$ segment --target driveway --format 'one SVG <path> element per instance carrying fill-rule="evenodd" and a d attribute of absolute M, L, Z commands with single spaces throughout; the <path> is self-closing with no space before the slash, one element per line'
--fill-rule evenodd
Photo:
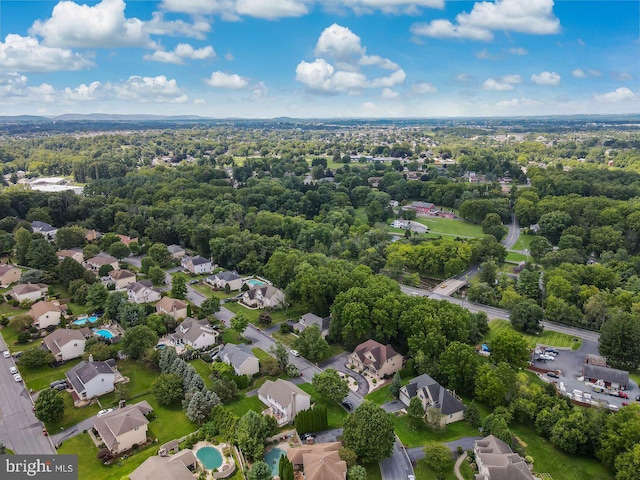
<path fill-rule="evenodd" d="M 51 436 L 52 440 L 57 448 L 65 441 L 78 435 L 83 433 L 84 430 L 88 430 L 92 429 L 95 421 L 97 417 L 95 415 L 91 417 L 82 421 L 66 430 L 57 433 Z"/>
<path fill-rule="evenodd" d="M 355 379 L 358 385 L 357 394 L 363 397 L 369 392 L 369 385 L 366 379 L 362 375 L 347 367 L 346 364 L 347 358 L 349 354 L 345 352 L 321 363 L 320 365 L 322 369 L 331 368 L 346 374 Z"/>
<path fill-rule="evenodd" d="M 328 443 L 338 441 L 338 437 L 342 435 L 343 431 L 342 427 L 337 429 L 333 429 L 315 433 L 314 436 L 314 443 Z"/>
<path fill-rule="evenodd" d="M 401 401 L 397 399 L 390 402 L 384 404 L 380 407 L 388 413 L 392 413 L 400 410 L 407 407 L 406 406 L 406 405 Z"/>
<path fill-rule="evenodd" d="M 396 437 L 392 453 L 390 457 L 381 460 L 379 464 L 380 465 L 381 475 L 383 480 L 407 480 L 409 475 L 414 475 L 413 467 L 408 457 L 400 440 Z"/>
<path fill-rule="evenodd" d="M 475 436 L 471 437 L 463 437 L 453 441 L 443 443 L 447 445 L 452 453 L 457 453 L 458 446 L 462 447 L 464 451 L 472 450 L 475 442 L 476 441 L 483 438 L 485 438 L 481 436 Z M 424 451 L 424 447 L 415 447 L 407 449 L 407 453 L 412 463 L 415 463 L 421 459 L 425 457 Z"/>
<path fill-rule="evenodd" d="M 0 400 L 0 442 L 18 454 L 56 454 L 51 438 L 43 435 L 44 426 L 35 416 L 32 410 L 33 402 L 23 382 L 15 382 L 9 371 L 10 366 L 15 366 L 14 359 L 0 356 Z M 0 335 L 0 351 L 6 350 L 6 344 Z"/>

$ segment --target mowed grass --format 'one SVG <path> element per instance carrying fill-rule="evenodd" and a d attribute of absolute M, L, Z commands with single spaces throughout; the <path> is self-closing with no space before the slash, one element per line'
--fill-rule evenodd
<path fill-rule="evenodd" d="M 546 330 L 539 335 L 535 335 L 523 334 L 531 348 L 535 348 L 537 344 L 546 346 L 550 346 L 575 350 L 579 349 L 582 344 L 582 339 L 563 333 Z M 489 323 L 490 331 L 484 341 L 490 342 L 492 338 L 501 332 L 507 330 L 514 330 L 509 321 L 505 320 L 494 320 Z"/>
<path fill-rule="evenodd" d="M 65 379 L 65 373 L 80 362 L 81 358 L 71 360 L 59 367 L 54 368 L 49 365 L 45 365 L 34 368 L 29 368 L 18 365 L 19 370 L 24 380 L 27 387 L 36 391 L 49 388 L 52 381 Z"/>
<path fill-rule="evenodd" d="M 506 259 L 505 257 L 506 262 L 518 263 L 527 260 L 528 256 L 521 253 L 520 253 L 509 251 L 507 254 Z"/>
<path fill-rule="evenodd" d="M 298 385 L 302 390 L 308 393 L 311 397 L 311 401 L 325 406 L 327 410 L 328 422 L 328 429 L 340 428 L 344 425 L 344 421 L 348 414 L 346 410 L 341 406 L 334 402 L 323 399 L 314 387 L 308 383 L 303 383 L 305 384 Z"/>
<path fill-rule="evenodd" d="M 570 455 L 556 448 L 548 441 L 537 435 L 533 427 L 513 423 L 510 427 L 513 434 L 520 438 L 526 445 L 525 449 L 527 454 L 534 458 L 534 473 L 549 473 L 554 480 L 582 480 L 586 479 L 613 480 L 613 476 L 608 472 L 604 466 L 595 459 Z"/>
<path fill-rule="evenodd" d="M 65 409 L 64 416 L 59 421 L 46 423 L 46 428 L 53 434 L 72 427 L 80 422 L 89 418 L 97 414 L 101 407 L 96 403 L 85 407 L 77 408 L 73 406 L 73 399 L 70 393 L 66 391 L 58 393 L 63 398 Z"/>
<path fill-rule="evenodd" d="M 456 480 L 456 477 L 454 473 L 453 468 L 454 463 L 452 459 L 452 461 L 449 468 L 442 473 L 442 477 L 438 477 L 438 473 L 436 472 L 428 466 L 425 459 L 422 459 L 415 463 L 414 469 L 416 480 L 436 480 L 439 478 L 446 480 Z"/>
<path fill-rule="evenodd" d="M 433 217 L 423 218 L 425 217 L 418 217 L 416 221 L 428 227 L 431 233 L 437 233 L 456 236 L 467 237 L 483 237 L 482 226 L 461 220 L 443 218 Z"/>
<path fill-rule="evenodd" d="M 211 365 L 198 358 L 188 363 L 194 367 L 197 372 L 202 378 L 204 382 L 206 388 L 210 390 L 213 385 L 213 382 L 210 377 L 212 372 Z"/>
<path fill-rule="evenodd" d="M 394 414 L 389 414 L 394 424 L 396 434 L 407 448 L 422 446 L 430 442 L 444 442 L 453 441 L 460 438 L 468 436 L 476 436 L 480 435 L 477 429 L 465 421 L 461 421 L 449 424 L 445 430 L 437 432 L 432 430 L 424 423 L 414 426 L 408 415 L 397 416 Z"/>
<path fill-rule="evenodd" d="M 531 241 L 537 236 L 533 235 L 527 235 L 521 234 L 515 244 L 512 247 L 513 250 L 518 250 L 523 251 L 526 249 L 530 251 L 530 247 Z"/>
<path fill-rule="evenodd" d="M 367 473 L 366 476 L 366 480 L 382 480 L 382 477 L 379 465 L 380 464 L 375 463 L 363 465 L 365 468 Z M 421 478 L 417 477 L 418 480 Z"/>

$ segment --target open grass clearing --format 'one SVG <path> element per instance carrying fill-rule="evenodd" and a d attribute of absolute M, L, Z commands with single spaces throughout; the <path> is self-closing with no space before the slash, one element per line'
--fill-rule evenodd
<path fill-rule="evenodd" d="M 36 346 L 40 346 L 41 338 L 31 340 L 26 343 L 17 344 L 18 331 L 10 326 L 7 326 L 2 328 L 0 331 L 9 351 L 12 352 L 23 351 L 29 348 Z"/>
<path fill-rule="evenodd" d="M 413 425 L 408 415 L 397 416 L 394 414 L 389 414 L 394 424 L 396 434 L 407 448 L 422 446 L 430 442 L 446 442 L 453 441 L 459 438 L 478 435 L 478 430 L 465 421 L 460 421 L 447 425 L 445 430 L 437 432 L 431 429 L 424 424 Z"/>
<path fill-rule="evenodd" d="M 527 454 L 534 458 L 534 473 L 549 473 L 554 480 L 580 480 L 587 479 L 610 480 L 614 478 L 599 461 L 593 458 L 582 457 L 568 454 L 556 448 L 548 441 L 538 436 L 533 427 L 513 423 L 510 427 L 513 434 L 522 440 L 526 445 L 525 449 Z"/>
<path fill-rule="evenodd" d="M 429 467 L 426 462 L 424 458 L 415 463 L 414 470 L 416 479 L 423 480 L 436 480 L 439 478 L 446 480 L 456 480 L 456 477 L 453 468 L 454 463 L 452 462 L 449 468 L 443 472 L 441 477 L 438 476 L 438 473 Z"/>
<path fill-rule="evenodd" d="M 579 349 L 582 344 L 582 339 L 570 335 L 554 331 L 546 330 L 539 335 L 523 334 L 532 349 L 537 345 L 550 346 L 575 350 Z M 495 320 L 489 323 L 490 331 L 484 341 L 490 342 L 492 338 L 501 332 L 507 330 L 514 330 L 509 321 L 505 320 Z"/>
<path fill-rule="evenodd" d="M 73 399 L 70 393 L 65 391 L 58 393 L 63 398 L 65 407 L 64 416 L 59 421 L 46 423 L 46 428 L 53 434 L 67 429 L 74 426 L 80 422 L 89 418 L 97 414 L 101 407 L 97 403 L 79 408 L 74 407 L 73 403 Z"/>
<path fill-rule="evenodd" d="M 530 251 L 530 247 L 531 241 L 537 236 L 533 235 L 527 235 L 521 234 L 518 239 L 512 247 L 511 246 L 512 250 L 518 250 L 523 251 L 526 249 Z"/>
<path fill-rule="evenodd" d="M 193 360 L 189 362 L 195 369 L 202 378 L 204 382 L 206 388 L 210 390 L 213 385 L 213 382 L 210 377 L 212 372 L 211 365 L 198 358 Z"/>
<path fill-rule="evenodd" d="M 55 368 L 48 365 L 44 365 L 36 368 L 18 367 L 27 387 L 36 391 L 49 388 L 51 382 L 64 379 L 66 372 L 79 363 L 82 359 L 78 358 L 67 362 L 65 364 Z"/>
<path fill-rule="evenodd" d="M 224 405 L 230 411 L 239 417 L 242 417 L 247 411 L 252 410 L 257 412 L 261 412 L 267 408 L 259 399 L 257 395 L 253 396 L 249 396 L 241 392 L 234 400 Z M 257 387 L 253 386 L 252 389 Z"/>
<path fill-rule="evenodd" d="M 244 338 L 239 334 L 235 331 L 231 329 L 225 329 L 222 334 L 223 343 L 227 343 L 238 344 L 245 343 Z"/>
<path fill-rule="evenodd" d="M 482 226 L 462 220 L 434 217 L 417 217 L 416 221 L 428 227 L 431 233 L 437 233 L 465 237 L 483 237 Z"/>
<path fill-rule="evenodd" d="M 366 479 L 369 480 L 382 480 L 382 477 L 380 468 L 378 463 L 374 463 L 370 464 L 367 464 L 363 465 L 365 468 L 367 473 L 366 475 Z M 418 479 L 421 477 L 417 477 Z"/>
<path fill-rule="evenodd" d="M 517 264 L 519 263 L 527 260 L 528 256 L 524 254 L 516 252 L 508 251 L 507 254 L 506 259 L 505 257 L 506 262 L 516 263 Z"/>

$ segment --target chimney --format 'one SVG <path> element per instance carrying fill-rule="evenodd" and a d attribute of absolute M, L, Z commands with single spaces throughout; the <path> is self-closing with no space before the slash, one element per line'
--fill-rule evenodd
<path fill-rule="evenodd" d="M 291 394 L 291 418 L 288 420 L 292 421 L 295 417 L 297 413 L 296 412 L 296 394 L 297 393 L 293 392 Z"/>
<path fill-rule="evenodd" d="M 88 358 L 89 363 L 92 363 L 93 361 L 93 356 L 91 353 Z"/>

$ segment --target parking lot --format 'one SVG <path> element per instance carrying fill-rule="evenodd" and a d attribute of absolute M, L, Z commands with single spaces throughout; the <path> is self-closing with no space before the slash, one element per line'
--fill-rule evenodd
<path fill-rule="evenodd" d="M 622 402 L 632 403 L 640 392 L 637 384 L 631 380 L 628 391 L 629 399 L 621 398 L 595 392 L 583 382 L 577 380 L 582 374 L 582 366 L 587 354 L 593 354 L 598 355 L 598 342 L 590 340 L 584 340 L 580 349 L 576 351 L 559 349 L 559 353 L 555 358 L 555 360 L 542 363 L 535 362 L 535 365 L 542 368 L 559 370 L 559 378 L 555 379 L 545 375 L 541 375 L 545 381 L 554 381 L 559 383 L 563 383 L 567 392 L 572 392 L 576 389 L 586 393 L 591 393 L 593 400 L 600 400 L 611 405 L 615 405 L 619 408 L 622 407 Z"/>

